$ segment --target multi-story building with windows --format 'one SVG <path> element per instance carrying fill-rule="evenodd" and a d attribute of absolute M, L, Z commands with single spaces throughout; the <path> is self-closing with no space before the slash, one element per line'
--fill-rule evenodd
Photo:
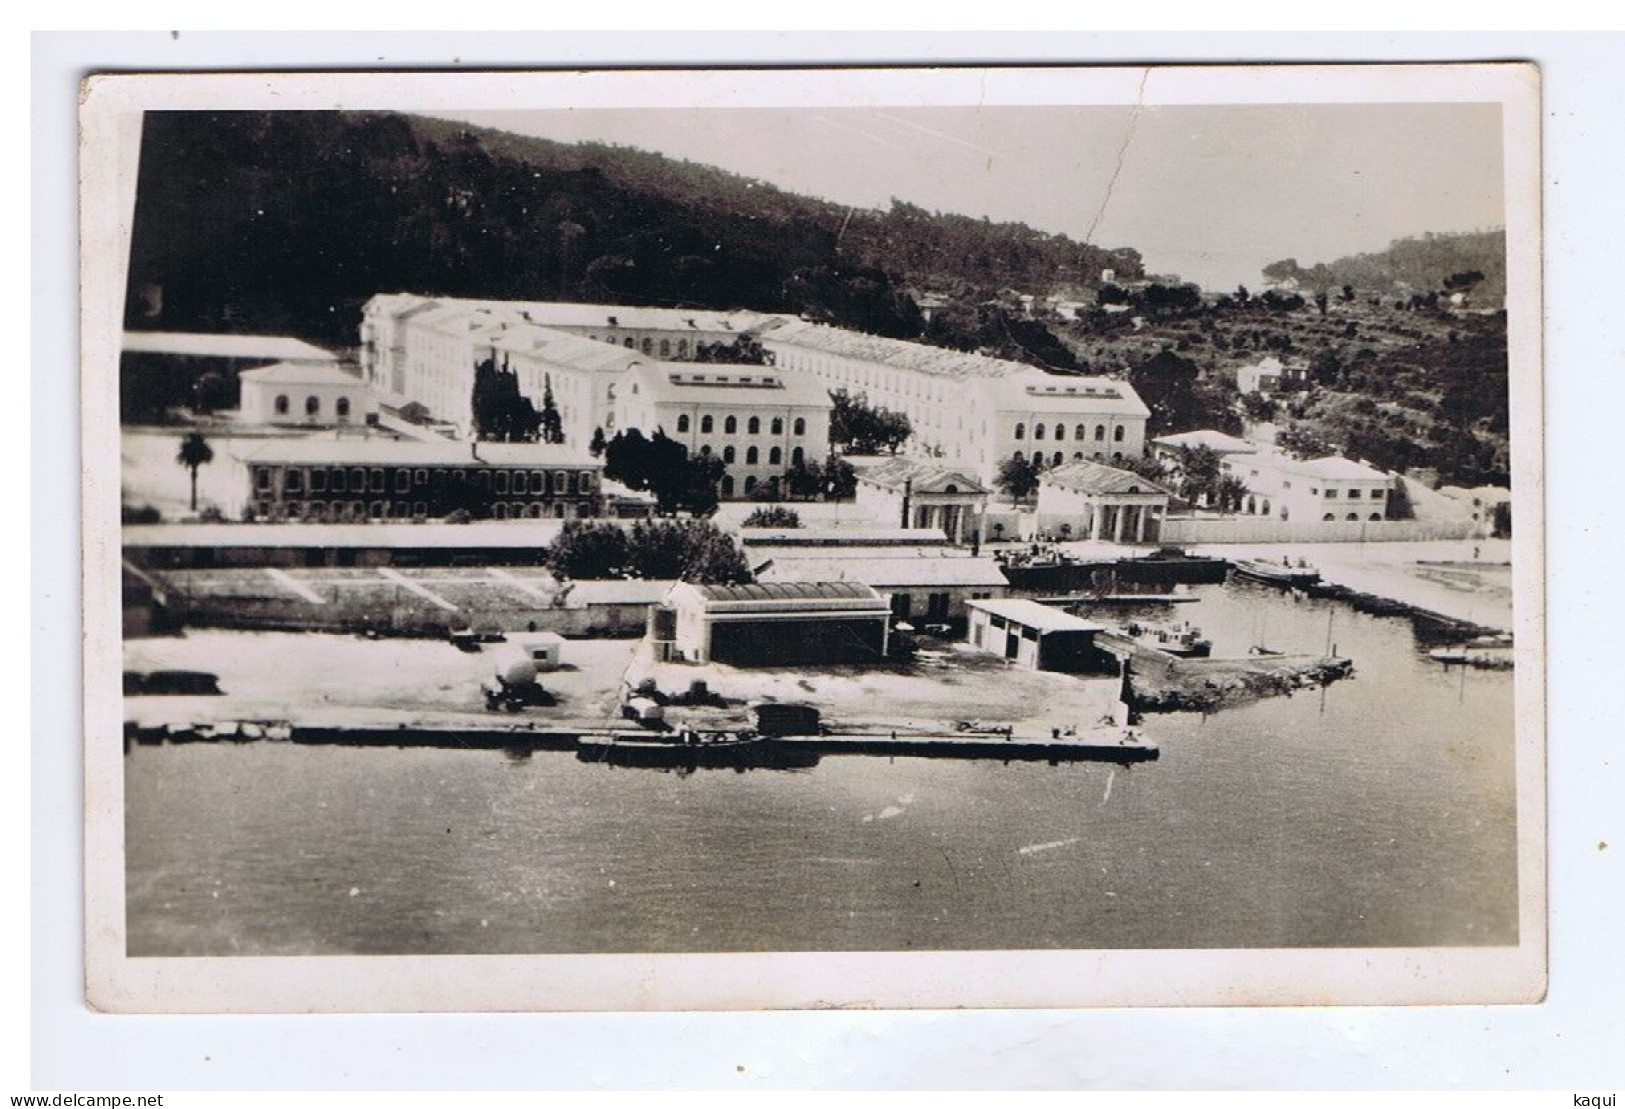
<path fill-rule="evenodd" d="M 659 431 L 686 447 L 691 455 L 720 457 L 728 467 L 719 492 L 725 498 L 751 496 L 764 483 L 781 477 L 793 466 L 824 461 L 829 449 L 829 421 L 833 405 L 826 389 L 814 379 L 789 375 L 768 367 L 738 365 L 647 363 L 632 366 L 617 391 L 614 424 L 621 429 L 638 428 L 649 434 Z"/>
<path fill-rule="evenodd" d="M 1243 514 L 1272 517 L 1284 521 L 1380 521 L 1388 517 L 1388 500 L 1395 480 L 1388 474 L 1360 462 L 1334 455 L 1305 461 L 1279 453 L 1260 452 L 1252 455 L 1239 454 L 1226 457 L 1221 462 L 1224 472 L 1239 478 L 1248 490 L 1240 508 Z"/>
<path fill-rule="evenodd" d="M 634 366 L 693 362 L 704 348 L 728 347 L 742 338 L 760 343 L 770 365 L 754 367 L 707 362 L 701 377 L 738 370 L 773 375 L 785 389 L 807 381 L 823 392 L 840 388 L 908 416 L 913 430 L 904 452 L 964 468 L 991 484 L 1005 459 L 1039 457 L 1049 466 L 1082 459 L 1109 463 L 1142 454 L 1148 410 L 1128 383 L 1108 378 L 1054 375 L 1024 364 L 756 313 L 549 303 L 438 299 L 393 293 L 372 298 L 363 313 L 361 362 L 368 381 L 465 430 L 471 425 L 474 364 L 491 357 L 518 375 L 521 391 L 539 407 L 550 383 L 571 445 L 583 445 L 599 427 L 607 433 L 664 415 L 641 411 L 635 424 L 623 423 L 622 383 Z M 732 443 L 739 467 L 732 496 L 781 469 L 766 460 L 771 444 Z M 688 434 L 696 451 L 706 444 L 698 431 L 679 433 L 674 420 L 661 426 L 675 439 Z M 822 456 L 811 445 L 785 442 L 780 452 Z M 742 461 L 751 446 L 759 447 L 757 464 Z M 707 383 L 687 380 L 684 395 Z"/>
<path fill-rule="evenodd" d="M 1005 459 L 1041 457 L 1048 466 L 1075 460 L 1112 461 L 1143 454 L 1148 410 L 1128 383 L 1101 377 L 1052 375 L 1025 364 L 859 333 L 799 320 L 767 322 L 759 333 L 763 348 L 773 355 L 775 367 L 787 373 L 812 375 L 828 387 L 866 396 L 869 404 L 906 414 L 914 430 L 903 451 L 970 468 L 983 482 L 992 483 Z"/>
<path fill-rule="evenodd" d="M 613 434 L 615 385 L 630 366 L 641 361 L 692 361 L 704 347 L 729 346 L 764 318 L 752 313 L 726 313 L 562 303 L 429 298 L 408 294 L 387 294 L 373 297 L 363 309 L 361 356 L 364 377 L 374 386 L 425 406 L 435 418 L 450 422 L 466 434 L 471 426 L 474 365 L 490 357 L 518 376 L 520 390 L 539 410 L 550 385 L 568 444 L 586 446 L 597 429 Z"/>
<path fill-rule="evenodd" d="M 601 462 L 558 445 L 323 439 L 271 440 L 243 455 L 247 486 L 245 503 L 259 519 L 361 520 L 438 518 L 463 508 L 476 518 L 585 518 L 602 514 Z"/>

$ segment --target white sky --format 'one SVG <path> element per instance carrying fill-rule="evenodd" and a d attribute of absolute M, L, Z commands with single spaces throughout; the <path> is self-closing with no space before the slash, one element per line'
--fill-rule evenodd
<path fill-rule="evenodd" d="M 591 140 L 631 146 L 721 167 L 796 192 L 865 207 L 885 207 L 894 196 L 929 209 L 1014 221 L 1109 247 L 1135 246 L 1151 272 L 1173 272 L 1217 290 L 1259 284 L 1261 266 L 1288 256 L 1307 264 L 1385 247 L 1392 239 L 1422 233 L 1489 229 L 1504 226 L 1499 106 L 1491 103 L 1151 107 L 998 107 L 754 109 L 706 108 L 451 112 L 437 114 L 510 131 L 570 142 Z M 1115 184 L 1108 190 L 1120 150 L 1126 150 Z"/>

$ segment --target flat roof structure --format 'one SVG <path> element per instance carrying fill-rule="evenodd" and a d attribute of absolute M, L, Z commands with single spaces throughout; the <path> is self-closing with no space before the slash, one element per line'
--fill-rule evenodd
<path fill-rule="evenodd" d="M 1028 599 L 993 598 L 969 600 L 967 606 L 1004 619 L 1012 623 L 1041 632 L 1084 632 L 1093 633 L 1106 630 L 1105 625 L 1095 623 Z"/>
<path fill-rule="evenodd" d="M 442 466 L 563 467 L 601 469 L 604 463 L 578 448 L 557 444 L 398 440 L 381 438 L 347 439 L 310 437 L 272 440 L 241 453 L 244 463 L 268 465 L 359 465 Z"/>
<path fill-rule="evenodd" d="M 850 528 L 742 528 L 737 531 L 742 543 L 755 546 L 800 547 L 947 547 L 946 536 L 937 528 L 921 528 L 854 527 Z"/>
<path fill-rule="evenodd" d="M 947 587 L 1007 587 L 1008 580 L 994 559 L 977 557 L 929 557 L 856 558 L 778 558 L 758 576 L 764 582 L 854 581 L 879 589 Z"/>
<path fill-rule="evenodd" d="M 235 523 L 188 523 L 125 526 L 120 533 L 123 548 L 279 548 L 302 549 L 350 548 L 365 549 L 533 549 L 547 546 L 563 528 L 563 520 L 529 519 L 521 521 L 484 521 L 466 524 L 415 523 Z"/>
<path fill-rule="evenodd" d="M 338 355 L 293 337 L 279 336 L 141 331 L 124 331 L 120 348 L 127 353 L 151 353 L 203 358 L 262 359 L 268 362 L 295 361 L 338 361 Z"/>

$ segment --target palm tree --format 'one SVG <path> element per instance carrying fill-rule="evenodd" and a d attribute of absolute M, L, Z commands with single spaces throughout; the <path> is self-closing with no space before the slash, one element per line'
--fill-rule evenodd
<path fill-rule="evenodd" d="M 191 511 L 197 511 L 197 479 L 199 467 L 212 461 L 214 456 L 212 448 L 201 433 L 196 431 L 189 433 L 182 441 L 176 459 L 177 463 L 189 469 L 191 484 Z"/>

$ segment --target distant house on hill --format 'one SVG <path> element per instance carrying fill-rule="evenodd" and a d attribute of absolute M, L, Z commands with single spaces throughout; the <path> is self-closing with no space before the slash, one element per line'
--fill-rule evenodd
<path fill-rule="evenodd" d="M 1301 365 L 1287 365 L 1271 354 L 1254 365 L 1240 367 L 1236 370 L 1237 388 L 1243 394 L 1257 393 L 1264 395 L 1280 392 L 1285 386 L 1303 383 L 1307 377 L 1307 368 Z"/>

